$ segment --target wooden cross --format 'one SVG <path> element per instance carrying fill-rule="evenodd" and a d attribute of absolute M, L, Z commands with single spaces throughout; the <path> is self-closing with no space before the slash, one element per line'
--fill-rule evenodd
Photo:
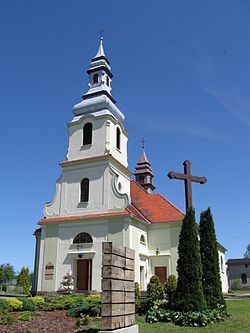
<path fill-rule="evenodd" d="M 191 173 L 191 163 L 188 159 L 183 162 L 184 168 L 184 174 L 178 173 L 176 173 L 172 171 L 168 173 L 168 177 L 171 179 L 175 179 L 184 180 L 185 184 L 185 194 L 186 210 L 192 207 L 192 182 L 200 183 L 201 184 L 205 184 L 208 180 L 204 177 L 192 176 Z"/>

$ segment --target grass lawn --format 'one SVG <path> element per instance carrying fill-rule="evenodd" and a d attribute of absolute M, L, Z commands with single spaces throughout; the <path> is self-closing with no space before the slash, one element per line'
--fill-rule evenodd
<path fill-rule="evenodd" d="M 151 324 L 145 323 L 144 318 L 138 316 L 137 322 L 139 329 L 140 333 L 150 333 L 173 332 L 212 332 L 221 333 L 250 332 L 250 298 L 245 300 L 235 300 L 227 301 L 228 309 L 232 316 L 226 320 L 203 328 L 180 327 L 172 324 L 164 323 L 159 323 Z"/>
<path fill-rule="evenodd" d="M 233 294 L 238 295 L 250 293 L 250 289 L 245 289 L 243 290 L 237 290 L 233 291 Z"/>

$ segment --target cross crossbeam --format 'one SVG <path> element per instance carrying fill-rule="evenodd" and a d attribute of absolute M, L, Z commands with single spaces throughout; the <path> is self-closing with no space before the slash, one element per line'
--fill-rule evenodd
<path fill-rule="evenodd" d="M 145 142 L 147 142 L 147 139 L 146 141 L 143 137 L 140 141 L 140 142 L 142 145 L 143 150 L 145 147 Z"/>
<path fill-rule="evenodd" d="M 184 174 L 178 173 L 176 173 L 172 171 L 168 173 L 168 178 L 173 179 L 184 180 L 185 186 L 185 196 L 186 210 L 192 207 L 192 182 L 200 183 L 201 184 L 205 184 L 207 181 L 206 177 L 202 177 L 194 176 L 191 175 L 191 163 L 188 159 L 183 162 L 184 168 Z"/>

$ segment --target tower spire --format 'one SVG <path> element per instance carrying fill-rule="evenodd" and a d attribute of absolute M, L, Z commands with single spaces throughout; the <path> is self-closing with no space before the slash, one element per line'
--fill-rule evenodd
<path fill-rule="evenodd" d="M 111 70 L 109 63 L 109 61 L 106 56 L 104 50 L 103 42 L 103 38 L 101 34 L 99 47 L 96 55 L 92 58 L 90 66 L 87 72 L 89 76 L 89 84 L 88 82 L 89 89 L 86 94 L 82 96 L 84 100 L 87 99 L 102 95 L 106 95 L 113 103 L 116 103 L 115 99 L 112 97 L 111 93 L 112 87 L 111 89 L 111 84 L 113 76 Z"/>
<path fill-rule="evenodd" d="M 153 173 L 151 167 L 151 166 L 145 152 L 144 145 L 145 140 L 143 138 L 143 143 L 142 152 L 140 157 L 137 163 L 136 169 L 134 174 L 136 179 L 135 179 L 137 183 L 138 183 L 149 193 L 153 193 L 155 187 L 153 184 Z"/>
<path fill-rule="evenodd" d="M 100 57 L 104 57 L 106 58 L 103 45 L 103 36 L 101 35 L 100 39 L 100 43 L 99 48 L 95 57 L 94 58 L 94 59 Z"/>

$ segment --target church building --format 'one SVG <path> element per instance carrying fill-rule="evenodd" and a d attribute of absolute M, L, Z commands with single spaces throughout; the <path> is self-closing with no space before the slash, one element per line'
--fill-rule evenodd
<path fill-rule="evenodd" d="M 63 277 L 68 273 L 72 274 L 74 281 L 73 289 L 87 291 L 101 291 L 102 249 L 102 242 L 112 242 L 118 245 L 129 247 L 135 250 L 135 280 L 140 284 L 141 290 L 145 290 L 151 276 L 156 274 L 164 283 L 170 274 L 177 275 L 176 269 L 178 256 L 178 240 L 184 214 L 163 196 L 155 192 L 155 187 L 153 183 L 153 174 L 150 163 L 143 148 L 134 173 L 135 179 L 132 179 L 132 174 L 128 167 L 127 145 L 128 137 L 124 122 L 125 117 L 122 111 L 117 107 L 116 102 L 111 93 L 112 80 L 113 76 L 109 61 L 104 52 L 102 37 L 98 51 L 92 60 L 87 71 L 89 78 L 89 89 L 83 96 L 83 100 L 73 107 L 73 119 L 68 125 L 69 140 L 66 159 L 60 163 L 62 172 L 56 183 L 56 192 L 53 200 L 44 206 L 44 217 L 39 222 L 40 228 L 35 231 L 36 247 L 33 290 L 37 293 L 48 291 L 59 291 L 62 287 Z M 227 290 L 227 284 L 224 253 L 225 249 L 221 246 L 219 251 L 223 291 Z"/>

